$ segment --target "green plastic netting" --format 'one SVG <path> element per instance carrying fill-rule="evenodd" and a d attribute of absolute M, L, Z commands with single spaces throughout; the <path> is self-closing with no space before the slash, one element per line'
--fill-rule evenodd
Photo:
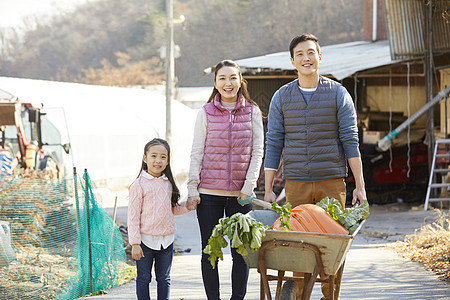
<path fill-rule="evenodd" d="M 126 267 L 126 258 L 123 241 L 120 231 L 106 211 L 100 207 L 93 192 L 94 188 L 87 172 L 85 172 L 83 181 L 77 175 L 72 178 L 54 179 L 37 176 L 30 178 L 16 178 L 9 176 L 0 176 L 0 299 L 76 299 L 89 293 L 115 287 L 124 276 Z M 89 228 L 87 224 L 88 216 L 89 211 Z M 86 202 L 90 208 L 86 211 Z"/>
<path fill-rule="evenodd" d="M 126 255 L 124 250 L 124 246 L 121 234 L 118 228 L 111 218 L 103 208 L 99 207 L 93 192 L 93 184 L 86 171 L 83 176 L 84 181 L 83 188 L 83 197 L 78 197 L 77 192 L 75 197 L 85 201 L 78 201 L 78 212 L 77 216 L 79 219 L 78 248 L 77 246 L 78 254 L 79 270 L 78 275 L 70 280 L 66 287 L 67 293 L 59 296 L 58 299 L 75 299 L 81 296 L 97 291 L 112 288 L 118 285 L 121 279 L 125 276 L 126 266 Z M 91 248 L 85 246 L 90 244 Z M 81 207 L 84 202 L 83 209 Z M 88 205 L 89 209 L 85 209 Z"/>

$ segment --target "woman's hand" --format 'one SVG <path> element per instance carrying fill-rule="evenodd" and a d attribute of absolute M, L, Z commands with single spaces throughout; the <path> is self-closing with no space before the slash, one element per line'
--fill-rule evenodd
<path fill-rule="evenodd" d="M 255 194 L 253 192 L 250 196 L 241 192 L 240 192 L 238 196 L 237 201 L 241 206 L 246 206 L 244 205 L 252 204 L 253 199 L 255 198 Z"/>
<path fill-rule="evenodd" d="M 248 198 L 251 196 L 246 194 L 245 194 L 241 192 L 240 192 L 237 199 L 239 199 L 237 200 L 241 199 L 243 200 Z"/>
<path fill-rule="evenodd" d="M 144 257 L 144 255 L 141 247 L 139 246 L 141 245 L 132 245 L 132 251 L 131 249 L 132 258 L 135 260 L 140 260 L 140 258 Z"/>

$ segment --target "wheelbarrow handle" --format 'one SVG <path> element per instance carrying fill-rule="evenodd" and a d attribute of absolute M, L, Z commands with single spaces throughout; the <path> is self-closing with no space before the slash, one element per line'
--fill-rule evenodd
<path fill-rule="evenodd" d="M 253 204 L 260 206 L 267 209 L 272 210 L 272 204 L 268 202 L 255 198 L 253 198 L 252 201 Z"/>

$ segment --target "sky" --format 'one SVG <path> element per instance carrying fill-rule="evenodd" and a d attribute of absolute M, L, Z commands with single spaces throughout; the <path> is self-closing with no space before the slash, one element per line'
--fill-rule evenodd
<path fill-rule="evenodd" d="M 77 5 L 91 0 L 0 0 L 0 28 L 17 27 L 21 27 L 25 17 L 32 16 L 47 16 L 58 11 L 70 10 L 72 8 Z"/>

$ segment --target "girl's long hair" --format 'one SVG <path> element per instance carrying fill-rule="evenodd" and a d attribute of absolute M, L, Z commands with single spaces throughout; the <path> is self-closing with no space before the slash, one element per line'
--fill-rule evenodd
<path fill-rule="evenodd" d="M 144 148 L 144 154 L 145 156 L 150 147 L 157 145 L 161 145 L 165 147 L 168 153 L 168 163 L 166 167 L 162 172 L 168 179 L 172 186 L 172 190 L 171 201 L 172 207 L 179 205 L 178 201 L 180 197 L 180 192 L 176 184 L 171 170 L 170 163 L 170 147 L 167 141 L 164 140 L 159 138 L 154 138 L 154 139 L 147 143 Z M 148 171 L 147 165 L 143 160 L 142 163 L 140 171 L 138 177 L 140 176 L 143 170 Z"/>
<path fill-rule="evenodd" d="M 237 69 L 239 73 L 239 75 L 241 82 L 241 86 L 238 92 L 238 95 L 241 94 L 243 95 L 244 99 L 259 108 L 259 107 L 256 102 L 251 99 L 247 88 L 248 84 L 246 80 L 242 77 L 241 71 L 239 65 L 235 62 L 231 60 L 224 60 L 220 62 L 215 66 L 214 81 L 215 82 L 218 71 L 222 68 L 226 66 L 229 67 L 233 67 Z M 214 86 L 211 94 L 207 102 L 208 103 L 213 101 L 215 97 L 215 95 L 219 93 L 219 92 Z"/>

